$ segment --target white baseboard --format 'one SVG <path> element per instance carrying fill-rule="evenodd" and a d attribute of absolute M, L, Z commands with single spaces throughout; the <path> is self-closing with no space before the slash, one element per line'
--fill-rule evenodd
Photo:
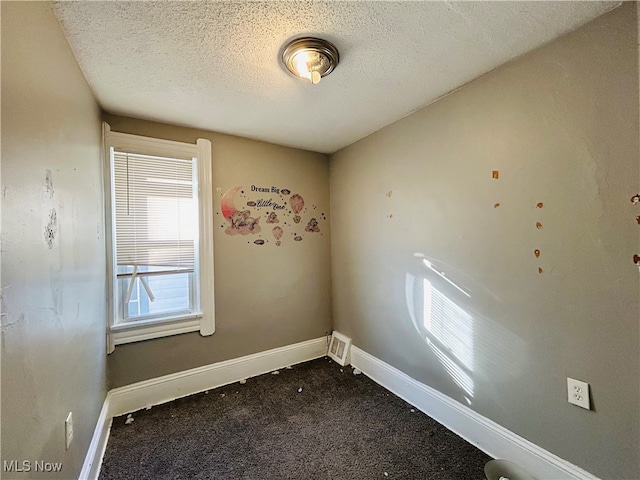
<path fill-rule="evenodd" d="M 140 382 L 111 390 L 107 394 L 78 480 L 93 480 L 98 478 L 102 461 L 106 447 L 113 417 L 136 411 L 146 407 L 161 404 L 175 399 L 218 387 L 275 370 L 321 357 L 326 354 L 326 337 L 311 340 L 254 354 Z"/>
<path fill-rule="evenodd" d="M 109 394 L 107 394 L 100 413 L 83 465 L 83 467 L 79 476 L 79 480 L 93 480 L 98 478 L 101 464 L 105 452 L 111 426 L 112 418 L 109 414 Z"/>
<path fill-rule="evenodd" d="M 204 391 L 222 386 L 288 366 L 321 357 L 326 354 L 326 337 L 311 340 L 250 355 L 160 377 L 114 389 L 109 392 L 109 416 L 114 417 Z"/>
<path fill-rule="evenodd" d="M 351 350 L 351 364 L 366 374 L 370 378 L 434 419 L 470 443 L 494 458 L 507 459 L 519 465 L 541 480 L 562 479 L 589 480 L 598 480 L 595 476 L 547 451 L 501 426 L 436 390 L 415 380 L 402 372 L 360 349 L 352 345 Z"/>
<path fill-rule="evenodd" d="M 413 379 L 402 372 L 353 345 L 350 350 L 351 364 L 378 383 L 445 426 L 492 457 L 507 459 L 517 464 L 542 480 L 552 479 L 598 480 L 595 476 L 564 460 L 508 430 L 438 391 Z M 160 377 L 111 390 L 107 395 L 90 444 L 80 476 L 80 480 L 92 480 L 97 478 L 107 442 L 112 417 L 124 414 L 255 376 L 271 371 L 324 356 L 326 352 L 326 339 L 322 337 L 304 342 Z"/>

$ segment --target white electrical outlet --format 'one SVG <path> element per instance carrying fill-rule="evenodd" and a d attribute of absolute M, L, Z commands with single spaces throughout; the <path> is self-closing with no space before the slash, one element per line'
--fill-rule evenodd
<path fill-rule="evenodd" d="M 583 408 L 590 410 L 590 406 L 589 385 L 588 383 L 577 380 L 571 378 L 567 378 L 568 402 Z"/>
<path fill-rule="evenodd" d="M 73 421 L 72 412 L 69 412 L 65 420 L 65 429 L 66 445 L 66 449 L 69 449 L 71 442 L 73 438 Z"/>

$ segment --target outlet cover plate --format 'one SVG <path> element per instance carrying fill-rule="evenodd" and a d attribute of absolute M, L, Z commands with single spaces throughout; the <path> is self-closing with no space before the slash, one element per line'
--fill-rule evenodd
<path fill-rule="evenodd" d="M 568 402 L 583 408 L 590 410 L 590 404 L 589 385 L 588 383 L 570 378 L 567 379 Z"/>

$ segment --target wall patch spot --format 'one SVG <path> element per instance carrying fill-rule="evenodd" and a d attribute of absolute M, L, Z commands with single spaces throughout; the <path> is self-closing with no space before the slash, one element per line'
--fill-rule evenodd
<path fill-rule="evenodd" d="M 499 171 L 497 170 L 493 170 L 492 173 L 492 179 L 499 179 Z"/>
<path fill-rule="evenodd" d="M 49 249 L 52 249 L 55 238 L 57 234 L 57 214 L 55 209 L 51 209 L 49 215 L 49 220 L 44 230 L 44 237 Z"/>
<path fill-rule="evenodd" d="M 392 194 L 393 194 L 391 190 L 388 192 L 387 192 L 386 196 L 390 198 L 391 198 Z"/>

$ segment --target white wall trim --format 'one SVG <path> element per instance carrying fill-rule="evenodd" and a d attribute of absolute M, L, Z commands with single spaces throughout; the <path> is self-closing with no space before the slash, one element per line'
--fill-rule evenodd
<path fill-rule="evenodd" d="M 177 399 L 186 396 L 222 386 L 288 366 L 321 357 L 326 354 L 326 337 L 311 340 L 205 366 L 200 367 L 140 382 L 111 390 L 109 394 L 109 417 L 117 416 Z"/>
<path fill-rule="evenodd" d="M 541 480 L 556 479 L 597 480 L 595 476 L 510 431 L 431 387 L 417 381 L 379 359 L 352 345 L 351 350 L 351 364 L 363 372 L 373 380 L 417 408 L 492 457 L 506 459 L 519 465 Z"/>
<path fill-rule="evenodd" d="M 109 404 L 110 396 L 108 392 L 104 402 L 86 455 L 81 472 L 79 476 L 79 480 L 92 480 L 98 478 L 103 457 L 105 452 L 111 426 L 112 418 L 109 414 Z"/>

